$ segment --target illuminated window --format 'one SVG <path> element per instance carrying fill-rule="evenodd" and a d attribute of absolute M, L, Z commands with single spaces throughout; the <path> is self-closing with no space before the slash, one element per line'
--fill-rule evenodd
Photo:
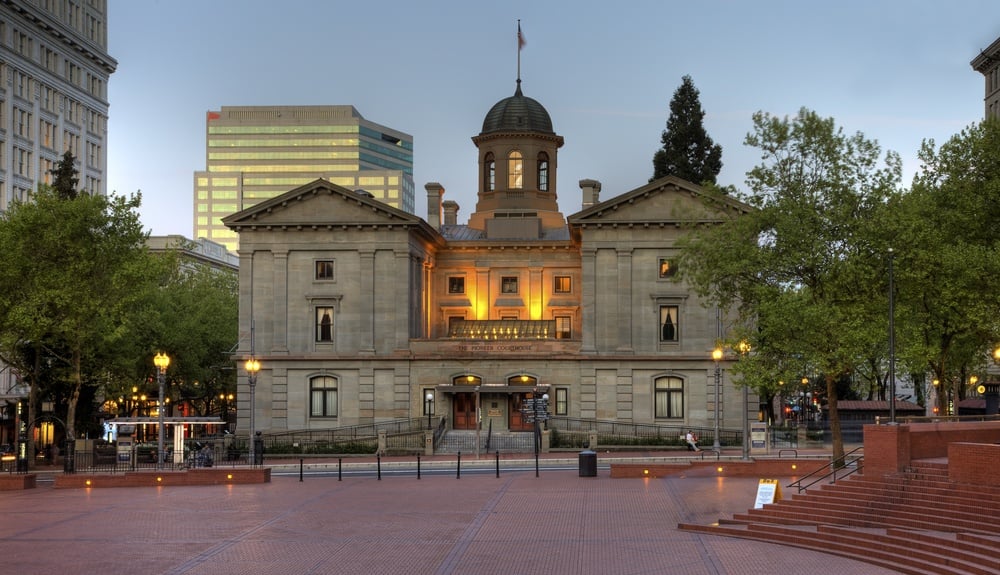
<path fill-rule="evenodd" d="M 655 380 L 654 400 L 655 408 L 655 418 L 661 418 L 680 419 L 684 417 L 684 385 L 681 379 L 674 377 L 662 377 Z"/>
<path fill-rule="evenodd" d="M 508 189 L 522 189 L 523 185 L 523 157 L 519 151 L 511 151 L 508 157 Z"/>
<path fill-rule="evenodd" d="M 538 190 L 543 191 L 548 191 L 548 187 L 549 173 L 548 169 L 549 165 L 548 155 L 544 152 L 540 152 L 538 155 L 537 166 Z"/>
<path fill-rule="evenodd" d="M 337 379 L 328 376 L 310 378 L 310 415 L 313 417 L 337 417 L 338 398 Z"/>
<path fill-rule="evenodd" d="M 556 339 L 571 339 L 572 333 L 572 326 L 571 317 L 567 316 L 555 316 L 555 321 L 556 331 L 555 335 Z"/>
<path fill-rule="evenodd" d="M 465 278 L 460 276 L 452 276 L 448 278 L 448 293 L 455 294 L 461 294 L 465 293 Z"/>
<path fill-rule="evenodd" d="M 677 268 L 675 260 L 664 258 L 659 258 L 658 277 L 662 279 L 673 277 L 675 275 Z"/>
<path fill-rule="evenodd" d="M 571 276 L 556 276 L 554 279 L 554 293 L 571 293 Z"/>

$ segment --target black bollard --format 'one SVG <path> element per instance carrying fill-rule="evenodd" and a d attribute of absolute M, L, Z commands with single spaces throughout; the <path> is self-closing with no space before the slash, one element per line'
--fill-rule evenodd
<path fill-rule="evenodd" d="M 500 462 L 499 451 L 497 451 L 496 454 L 496 477 L 499 478 L 500 476 Z"/>
<path fill-rule="evenodd" d="M 377 480 L 381 481 L 381 459 L 380 455 L 377 455 Z"/>
<path fill-rule="evenodd" d="M 457 455 L 457 468 L 456 466 L 457 471 L 456 478 L 460 480 L 461 468 L 461 452 L 458 452 Z"/>
<path fill-rule="evenodd" d="M 342 481 L 342 458 L 338 458 L 338 481 Z"/>
<path fill-rule="evenodd" d="M 304 462 L 303 458 L 300 458 L 300 471 L 299 478 L 300 482 L 303 482 L 304 466 Z"/>
<path fill-rule="evenodd" d="M 420 457 L 419 452 L 416 457 L 417 457 L 417 478 L 418 480 L 422 477 L 421 476 Z"/>
<path fill-rule="evenodd" d="M 536 478 L 539 477 L 539 455 L 537 451 L 535 453 L 535 472 Z"/>

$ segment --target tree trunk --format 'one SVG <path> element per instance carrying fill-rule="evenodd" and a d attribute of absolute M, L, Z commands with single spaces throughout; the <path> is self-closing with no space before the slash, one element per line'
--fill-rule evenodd
<path fill-rule="evenodd" d="M 81 354 L 78 350 L 74 350 L 72 357 L 73 380 L 71 392 L 67 404 L 66 427 L 66 439 L 71 440 L 75 439 L 75 414 L 81 391 L 82 384 L 81 359 Z"/>
<path fill-rule="evenodd" d="M 837 407 L 837 397 L 836 378 L 829 374 L 825 376 L 827 391 L 829 420 L 832 439 L 832 457 L 834 461 L 840 460 L 844 457 L 844 450 L 839 417 L 839 413 Z M 844 464 L 841 460 L 840 464 Z"/>

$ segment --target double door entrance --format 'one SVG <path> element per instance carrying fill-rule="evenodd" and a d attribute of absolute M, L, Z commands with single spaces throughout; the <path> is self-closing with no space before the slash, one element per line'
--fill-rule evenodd
<path fill-rule="evenodd" d="M 525 422 L 521 412 L 522 405 L 525 399 L 533 396 L 530 392 L 515 392 L 510 394 L 492 393 L 482 393 L 478 398 L 482 405 L 485 428 L 488 424 L 487 420 L 491 420 L 493 429 L 502 429 L 505 422 L 507 431 L 530 431 L 534 429 L 533 424 Z M 453 414 L 453 429 L 476 430 L 478 417 L 477 393 L 456 393 L 452 396 Z"/>

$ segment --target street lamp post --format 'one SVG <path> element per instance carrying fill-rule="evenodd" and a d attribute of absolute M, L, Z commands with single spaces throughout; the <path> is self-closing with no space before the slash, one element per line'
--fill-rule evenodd
<path fill-rule="evenodd" d="M 157 451 L 157 468 L 162 469 L 164 461 L 165 441 L 164 442 L 165 430 L 164 419 L 165 405 L 164 400 L 165 374 L 170 362 L 170 358 L 165 353 L 159 352 L 154 358 L 154 364 L 158 369 L 157 379 L 158 383 L 158 410 Z"/>
<path fill-rule="evenodd" d="M 255 428 L 255 388 L 257 380 L 257 375 L 261 367 L 260 362 L 251 354 L 250 358 L 245 363 L 245 368 L 247 373 L 250 396 L 250 417 L 248 442 L 249 444 L 249 464 L 252 466 L 256 465 L 257 459 L 256 460 Z"/>
<path fill-rule="evenodd" d="M 433 409 L 434 399 L 434 393 L 429 391 L 426 395 L 425 399 L 426 403 L 425 406 L 426 406 L 425 410 L 427 415 L 427 428 L 429 431 L 432 427 L 431 421 Z"/>
<path fill-rule="evenodd" d="M 896 424 L 896 414 L 895 403 L 896 393 L 895 370 L 895 345 L 894 322 L 894 273 L 893 269 L 894 255 L 893 249 L 891 247 L 888 251 L 889 256 L 888 265 L 888 292 L 889 315 L 888 321 L 889 367 L 888 380 L 889 378 L 889 410 L 890 424 Z"/>
<path fill-rule="evenodd" d="M 720 430 L 720 397 L 721 373 L 720 362 L 723 356 L 723 351 L 720 346 L 712 350 L 712 358 L 715 363 L 714 378 L 715 382 L 714 397 L 714 426 L 713 449 L 718 452 L 721 448 L 719 436 Z"/>
<path fill-rule="evenodd" d="M 749 404 L 748 386 L 745 377 L 743 381 L 742 397 L 743 409 L 741 418 L 743 425 L 742 456 L 743 460 L 749 460 L 750 444 L 750 429 L 748 416 Z M 745 341 L 741 341 L 738 346 L 741 360 L 750 352 L 751 348 L 749 343 Z"/>

